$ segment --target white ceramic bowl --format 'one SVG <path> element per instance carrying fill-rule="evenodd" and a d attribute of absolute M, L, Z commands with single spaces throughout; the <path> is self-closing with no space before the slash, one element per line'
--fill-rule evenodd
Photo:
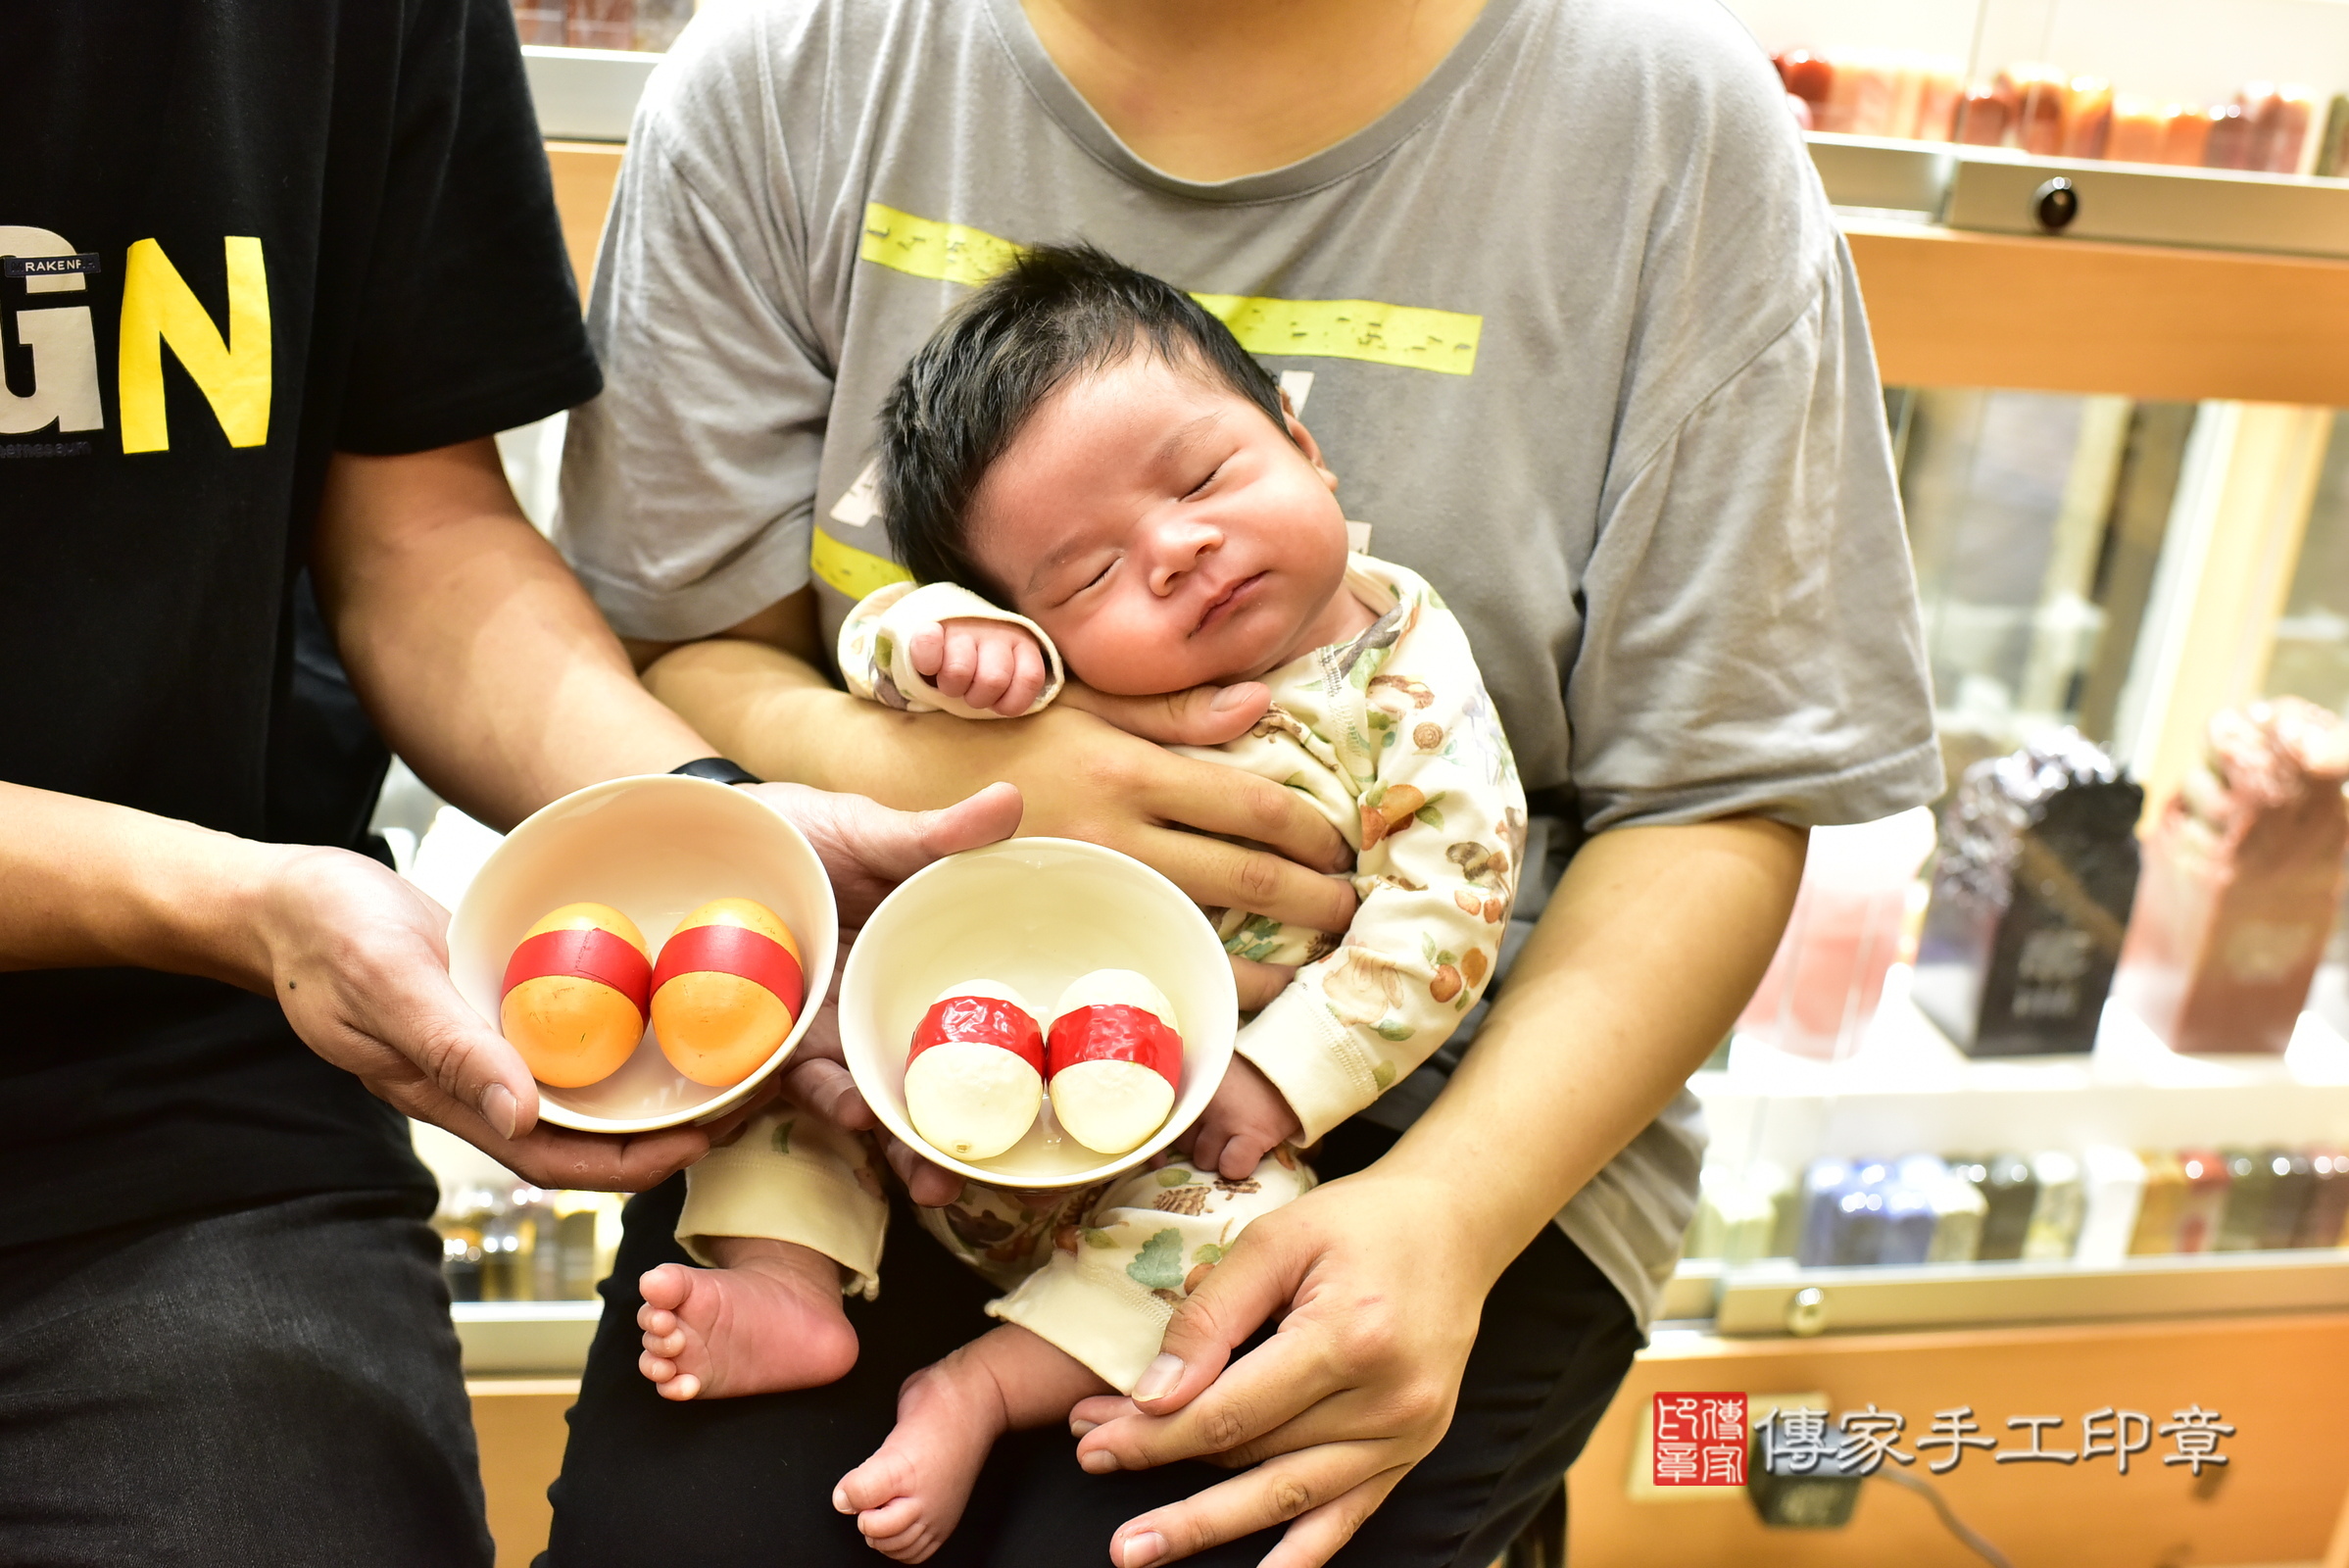
<path fill-rule="evenodd" d="M 481 866 L 455 911 L 448 933 L 453 979 L 464 998 L 496 1028 L 506 963 L 529 926 L 567 902 L 595 901 L 616 907 L 636 923 L 656 956 L 679 919 L 706 902 L 724 897 L 750 898 L 776 911 L 799 943 L 807 1000 L 790 1034 L 758 1070 L 736 1086 L 716 1089 L 690 1081 L 668 1063 L 649 1027 L 633 1055 L 613 1074 L 592 1085 L 567 1090 L 539 1085 L 542 1119 L 567 1128 L 608 1134 L 648 1131 L 714 1116 L 741 1101 L 792 1054 L 827 992 L 836 956 L 839 923 L 830 884 L 814 852 L 795 826 L 754 795 L 711 781 L 671 774 L 607 780 L 551 803 L 515 828 Z"/>
<path fill-rule="evenodd" d="M 1036 1190 L 1080 1187 L 1133 1168 L 1167 1146 L 1201 1113 L 1230 1062 L 1237 1024 L 1237 995 L 1226 955 L 1205 916 L 1174 884 L 1139 860 L 1089 843 L 1053 838 L 1021 838 L 944 858 L 907 879 L 883 902 L 861 929 L 843 970 L 839 1021 L 846 1061 L 865 1098 L 884 1124 L 910 1147 L 948 1169 L 994 1186 Z M 915 1026 L 946 986 L 982 977 L 1012 986 L 1040 1010 L 1046 1030 L 1061 991 L 1081 974 L 1103 967 L 1130 968 L 1150 978 L 1172 1003 L 1186 1050 L 1173 1111 L 1152 1139 L 1125 1154 L 1105 1157 L 1066 1137 L 1054 1123 L 1048 1096 L 1037 1125 L 1009 1151 L 987 1161 L 949 1157 L 919 1136 L 907 1115 L 903 1086 L 906 1054 Z"/>

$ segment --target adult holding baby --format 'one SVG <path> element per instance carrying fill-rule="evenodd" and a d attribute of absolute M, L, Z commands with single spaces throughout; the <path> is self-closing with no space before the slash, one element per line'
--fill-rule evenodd
<path fill-rule="evenodd" d="M 1228 741 L 1263 714 L 1268 693 L 1245 684 L 1160 702 L 1073 689 L 1040 715 L 987 724 L 881 710 L 831 689 L 819 651 L 850 603 L 893 572 L 858 486 L 882 392 L 940 318 L 1016 243 L 1083 237 L 1199 295 L 1288 385 L 1381 554 L 1428 577 L 1464 624 L 1526 778 L 1580 845 L 1449 1085 L 1428 1067 L 1327 1136 L 1320 1188 L 1257 1222 L 1181 1306 L 1136 1397 L 1079 1406 L 1080 1445 L 1005 1442 L 950 1550 L 975 1561 L 1326 1560 L 1380 1510 L 1348 1554 L 1364 1562 L 1485 1563 L 1543 1502 L 1626 1369 L 1692 1204 L 1699 1137 L 1680 1085 L 1728 1025 L 1767 959 L 1798 878 L 1805 825 L 1882 816 L 1931 796 L 1938 780 L 1881 408 L 1849 263 L 1758 51 L 1710 7 L 1309 1 L 1282 8 L 1052 0 L 845 6 L 779 0 L 706 15 L 654 82 L 639 122 L 590 310 L 611 388 L 573 426 L 563 543 L 662 695 L 755 769 L 919 806 L 1005 777 L 1027 794 L 1025 830 L 1096 839 L 1156 862 L 1198 899 L 1334 933 L 1352 916 L 1336 834 L 1283 788 L 1149 745 Z M 634 1271 L 674 1257 L 675 1195 L 638 1203 L 557 1494 L 556 1564 L 641 1558 L 691 1495 L 703 1553 L 857 1550 L 822 1490 L 886 1431 L 895 1378 L 984 1326 L 947 1272 L 893 1283 L 867 1315 L 858 1371 L 833 1387 L 739 1404 L 663 1405 L 635 1374 Z M 1245 1004 L 1263 1005 L 1287 975 L 1243 967 Z"/>

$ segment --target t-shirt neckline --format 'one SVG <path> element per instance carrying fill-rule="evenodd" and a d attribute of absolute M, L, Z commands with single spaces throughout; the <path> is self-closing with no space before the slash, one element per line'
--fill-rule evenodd
<path fill-rule="evenodd" d="M 1383 158 L 1444 106 L 1474 73 L 1518 9 L 1520 0 L 1488 0 L 1477 19 L 1444 58 L 1413 91 L 1371 123 L 1339 142 L 1291 165 L 1220 181 L 1193 181 L 1166 172 L 1134 154 L 1073 86 L 1041 44 L 1018 0 L 985 0 L 999 38 L 1044 110 L 1107 169 L 1131 181 L 1192 200 L 1224 205 L 1295 197 L 1343 179 Z"/>

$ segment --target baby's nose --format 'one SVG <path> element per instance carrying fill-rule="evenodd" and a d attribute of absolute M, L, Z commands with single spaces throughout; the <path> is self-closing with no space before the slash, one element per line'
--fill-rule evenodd
<path fill-rule="evenodd" d="M 1211 524 L 1194 519 L 1174 519 L 1158 529 L 1155 540 L 1156 573 L 1160 580 L 1161 591 L 1198 565 L 1200 560 L 1220 545 L 1222 536 Z"/>

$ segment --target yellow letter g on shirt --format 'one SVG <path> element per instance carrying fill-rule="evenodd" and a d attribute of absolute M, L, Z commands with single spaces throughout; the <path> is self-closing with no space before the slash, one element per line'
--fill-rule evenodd
<path fill-rule="evenodd" d="M 229 329 L 225 338 L 154 238 L 132 243 L 125 260 L 119 359 L 122 449 L 126 454 L 168 450 L 170 444 L 161 352 L 166 342 L 207 399 L 231 448 L 266 444 L 271 394 L 271 341 L 267 277 L 261 239 L 249 235 L 223 237 Z"/>

